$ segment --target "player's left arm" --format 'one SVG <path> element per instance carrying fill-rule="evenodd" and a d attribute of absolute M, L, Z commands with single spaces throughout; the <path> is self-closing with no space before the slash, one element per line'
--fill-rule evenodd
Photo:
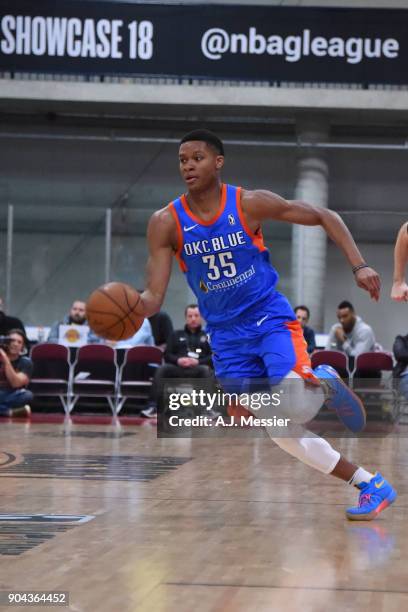
<path fill-rule="evenodd" d="M 241 200 L 242 208 L 246 217 L 252 228 L 263 221 L 270 219 L 308 226 L 321 226 L 332 240 L 344 253 L 352 268 L 365 265 L 365 261 L 345 223 L 337 213 L 328 209 L 311 205 L 305 202 L 297 200 L 288 201 L 276 194 L 265 190 L 244 191 Z M 378 300 L 380 293 L 380 279 L 378 273 L 372 268 L 367 266 L 355 271 L 355 279 L 358 286 L 368 291 L 373 299 Z"/>
<path fill-rule="evenodd" d="M 408 223 L 404 223 L 401 227 L 398 234 L 394 251 L 394 263 L 393 284 L 391 294 L 391 298 L 396 301 L 408 301 L 408 286 L 405 280 L 405 273 L 408 262 Z"/>

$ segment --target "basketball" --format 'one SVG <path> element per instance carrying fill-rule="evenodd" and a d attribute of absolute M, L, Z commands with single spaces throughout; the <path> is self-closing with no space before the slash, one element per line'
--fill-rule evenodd
<path fill-rule="evenodd" d="M 97 335 L 109 340 L 116 341 L 128 339 L 134 335 L 142 325 L 144 318 L 137 310 L 140 300 L 140 296 L 139 292 L 128 284 L 117 282 L 111 282 L 101 286 L 92 292 L 87 301 L 86 306 L 86 314 L 88 323 L 90 327 Z"/>

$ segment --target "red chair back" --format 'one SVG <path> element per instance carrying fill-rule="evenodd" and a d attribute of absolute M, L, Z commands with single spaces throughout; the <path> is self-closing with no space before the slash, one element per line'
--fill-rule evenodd
<path fill-rule="evenodd" d="M 340 351 L 334 350 L 321 350 L 315 352 L 311 357 L 312 369 L 320 365 L 329 365 L 335 369 L 339 373 L 342 378 L 349 378 L 348 358 L 346 354 Z"/>
<path fill-rule="evenodd" d="M 109 346 L 105 345 L 92 344 L 90 345 L 86 345 L 79 348 L 76 361 L 77 363 L 81 361 L 93 361 L 95 360 L 99 362 L 111 362 L 115 360 L 115 352 L 113 348 Z"/>
<path fill-rule="evenodd" d="M 32 348 L 30 356 L 33 362 L 33 371 L 32 378 L 37 379 L 45 378 L 50 379 L 55 378 L 68 380 L 70 368 L 70 355 L 68 347 L 59 344 L 49 343 L 36 345 Z"/>
<path fill-rule="evenodd" d="M 74 366 L 74 378 L 81 371 L 89 372 L 89 376 L 88 379 L 110 380 L 112 381 L 116 380 L 117 367 L 116 364 L 116 355 L 113 348 L 105 345 L 86 345 L 79 348 Z"/>
<path fill-rule="evenodd" d="M 147 381 L 151 379 L 154 373 L 154 367 L 162 364 L 163 356 L 163 351 L 157 347 L 140 345 L 129 349 L 126 354 L 121 369 L 121 381 L 127 381 L 131 380 L 136 381 Z"/>
<path fill-rule="evenodd" d="M 356 357 L 355 366 L 355 372 L 359 371 L 366 372 L 370 372 L 393 371 L 393 360 L 391 354 L 383 351 L 377 352 L 368 352 L 362 353 Z"/>
<path fill-rule="evenodd" d="M 30 356 L 32 360 L 62 360 L 69 361 L 69 351 L 68 347 L 59 344 L 51 343 L 43 343 L 34 346 L 31 350 L 31 354 Z"/>
<path fill-rule="evenodd" d="M 132 363 L 154 363 L 160 365 L 163 359 L 163 352 L 159 347 L 141 345 L 139 346 L 133 347 L 127 350 L 124 361 L 125 364 Z"/>

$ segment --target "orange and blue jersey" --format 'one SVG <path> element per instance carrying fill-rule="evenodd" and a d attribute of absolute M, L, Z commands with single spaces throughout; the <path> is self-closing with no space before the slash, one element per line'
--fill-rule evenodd
<path fill-rule="evenodd" d="M 190 211 L 184 195 L 170 204 L 170 209 L 176 221 L 178 230 L 178 241 L 177 258 L 191 288 L 197 298 L 201 314 L 209 325 L 215 325 L 236 319 L 257 306 L 273 293 L 278 280 L 278 274 L 271 264 L 268 251 L 264 244 L 261 232 L 254 234 L 247 225 L 241 207 L 240 198 L 241 188 L 223 184 L 220 210 L 214 218 L 205 222 Z"/>
<path fill-rule="evenodd" d="M 270 261 L 269 253 L 263 242 L 262 232 L 253 233 L 246 222 L 241 206 L 241 188 L 223 184 L 220 209 L 213 219 L 205 221 L 193 214 L 184 195 L 170 203 L 170 210 L 176 222 L 178 234 L 178 245 L 176 256 L 189 284 L 197 299 L 201 314 L 206 319 L 217 377 L 223 381 L 224 388 L 241 387 L 244 379 L 268 379 L 269 383 L 276 384 L 292 369 L 305 378 L 313 376 L 310 372 L 310 362 L 301 328 L 287 299 L 275 289 L 279 276 Z"/>

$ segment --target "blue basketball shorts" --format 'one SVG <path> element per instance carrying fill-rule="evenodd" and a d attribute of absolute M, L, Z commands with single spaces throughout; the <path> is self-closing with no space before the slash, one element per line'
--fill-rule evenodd
<path fill-rule="evenodd" d="M 238 321 L 227 322 L 221 326 L 208 326 L 209 339 L 213 353 L 213 361 L 216 375 L 225 390 L 231 392 L 247 392 L 278 384 L 290 371 L 294 371 L 303 378 L 314 378 L 311 369 L 311 363 L 302 329 L 287 299 L 278 292 L 274 292 L 270 299 L 261 305 L 259 309 L 246 315 Z"/>

